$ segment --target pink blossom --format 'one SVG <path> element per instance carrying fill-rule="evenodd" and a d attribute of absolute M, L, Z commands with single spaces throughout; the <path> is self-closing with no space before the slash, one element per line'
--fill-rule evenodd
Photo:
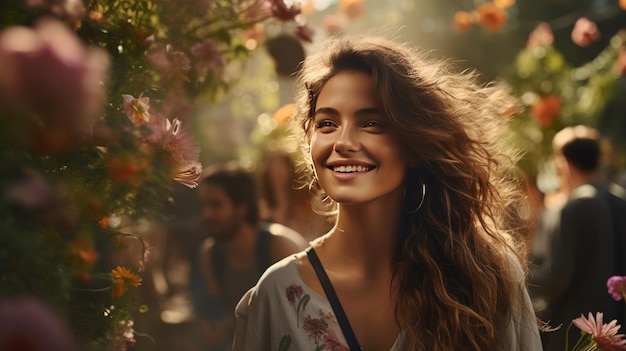
<path fill-rule="evenodd" d="M 163 141 L 163 148 L 171 153 L 171 154 L 176 161 L 182 163 L 197 160 L 199 156 L 199 147 L 195 144 L 195 140 L 189 131 L 190 130 L 182 128 L 182 123 L 179 119 L 175 118 L 172 122 L 168 124 L 167 131 L 164 136 Z"/>
<path fill-rule="evenodd" d="M 551 28 L 549 24 L 545 23 L 541 23 L 531 32 L 528 38 L 526 46 L 528 48 L 533 48 L 541 46 L 549 46 L 553 44 L 554 40 L 554 35 Z"/>
<path fill-rule="evenodd" d="M 349 347 L 345 343 L 345 341 L 341 340 L 332 329 L 329 329 L 327 333 L 325 334 L 323 342 L 324 342 L 325 346 L 324 350 L 335 351 L 350 351 Z"/>
<path fill-rule="evenodd" d="M 149 125 L 153 133 L 145 139 L 153 145 L 158 145 L 168 152 L 170 165 L 172 169 L 172 178 L 176 181 L 191 188 L 195 188 L 200 175 L 202 171 L 202 165 L 198 162 L 200 149 L 196 144 L 195 139 L 188 129 L 182 127 L 182 121 L 176 118 L 172 122 L 161 114 L 155 111 L 152 115 Z"/>
<path fill-rule="evenodd" d="M 298 285 L 293 285 L 293 284 L 287 287 L 285 292 L 287 299 L 290 303 L 294 304 L 295 300 L 300 298 L 304 292 L 302 287 Z"/>
<path fill-rule="evenodd" d="M 322 24 L 322 29 L 328 36 L 332 36 L 343 32 L 347 25 L 348 21 L 346 16 L 342 14 L 329 14 L 324 17 Z"/>
<path fill-rule="evenodd" d="M 314 31 L 311 27 L 304 25 L 296 27 L 295 34 L 297 38 L 303 41 L 308 42 L 312 42 L 314 33 Z"/>
<path fill-rule="evenodd" d="M 301 9 L 299 5 L 295 1 L 291 6 L 287 6 L 284 0 L 270 0 L 271 6 L 271 10 L 272 16 L 282 21 L 291 21 L 295 19 L 295 17 L 301 13 Z"/>
<path fill-rule="evenodd" d="M 138 126 L 143 125 L 148 123 L 150 119 L 150 101 L 149 97 L 143 97 L 143 93 L 141 93 L 138 98 L 128 94 L 122 94 L 123 102 L 122 107 L 124 111 L 134 124 Z"/>
<path fill-rule="evenodd" d="M 53 185 L 46 180 L 41 174 L 27 170 L 21 180 L 12 185 L 8 190 L 6 195 L 9 203 L 20 209 L 30 212 L 44 211 L 49 210 L 58 204 L 58 199 L 57 192 Z"/>
<path fill-rule="evenodd" d="M 85 8 L 82 0 L 25 0 L 24 3 L 29 8 L 47 8 L 51 12 L 57 16 L 61 17 L 65 17 L 76 20 L 80 19 L 85 13 Z"/>
<path fill-rule="evenodd" d="M 190 188 L 196 188 L 198 185 L 197 181 L 202 173 L 202 165 L 198 162 L 192 162 L 194 163 L 181 164 L 174 169 L 173 179 L 178 182 Z"/>
<path fill-rule="evenodd" d="M 73 351 L 78 350 L 77 344 L 68 329 L 59 317 L 55 315 L 51 309 L 40 301 L 34 298 L 26 297 L 9 299 L 7 298 L 0 300 L 0 350 L 30 350 L 34 351 L 57 350 Z"/>
<path fill-rule="evenodd" d="M 250 0 L 242 3 L 246 10 L 243 12 L 242 17 L 246 20 L 252 22 L 256 22 L 268 18 L 272 15 L 272 0 Z"/>
<path fill-rule="evenodd" d="M 151 50 L 146 56 L 146 61 L 155 68 L 166 75 L 176 77 L 185 81 L 190 81 L 186 74 L 191 69 L 190 60 L 183 51 L 174 50 L 171 44 L 167 44 L 165 50 Z"/>
<path fill-rule="evenodd" d="M 182 121 L 187 121 L 192 114 L 194 113 L 195 109 L 193 105 L 189 100 L 189 96 L 179 85 L 168 90 L 166 94 L 161 103 L 160 110 L 162 114 L 166 116 L 175 115 Z"/>
<path fill-rule="evenodd" d="M 304 317 L 304 324 L 303 328 L 307 333 L 310 339 L 312 339 L 317 345 L 321 341 L 328 332 L 330 330 L 326 321 L 322 319 L 316 318 L 312 318 L 309 316 Z"/>
<path fill-rule="evenodd" d="M 626 350 L 626 341 L 624 338 L 624 334 L 617 334 L 620 328 L 616 320 L 612 320 L 609 324 L 603 324 L 603 313 L 598 312 L 595 318 L 590 312 L 587 319 L 583 315 L 582 316 L 573 320 L 574 325 L 576 326 L 585 333 L 590 334 L 593 341 L 600 350 L 605 351 L 615 351 Z"/>
<path fill-rule="evenodd" d="M 613 298 L 613 299 L 617 301 L 622 300 L 625 295 L 626 297 L 626 276 L 612 276 L 607 280 L 607 284 L 608 292 Z"/>
<path fill-rule="evenodd" d="M 225 65 L 225 61 L 215 41 L 209 38 L 208 38 L 190 48 L 191 54 L 196 58 L 195 69 L 198 75 L 203 75 L 210 71 L 216 72 L 223 69 Z"/>
<path fill-rule="evenodd" d="M 61 22 L 51 19 L 41 19 L 33 29 L 19 26 L 6 28 L 0 35 L 0 99 L 14 115 L 34 117 L 44 124 L 39 128 L 60 130 L 67 135 L 78 137 L 90 132 L 95 120 L 99 115 L 106 96 L 104 86 L 108 76 L 109 59 L 105 51 L 98 49 L 87 49 L 76 35 Z"/>
<path fill-rule="evenodd" d="M 601 34 L 596 24 L 592 21 L 584 17 L 580 17 L 576 22 L 572 31 L 571 35 L 572 41 L 576 44 L 581 47 L 586 47 L 600 39 Z"/>

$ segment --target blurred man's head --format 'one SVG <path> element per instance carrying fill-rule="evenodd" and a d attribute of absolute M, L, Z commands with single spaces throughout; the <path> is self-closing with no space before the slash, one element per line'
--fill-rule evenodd
<path fill-rule="evenodd" d="M 201 215 L 203 222 L 207 225 L 210 235 L 219 240 L 228 240 L 235 236 L 242 224 L 256 226 L 259 219 L 258 201 L 255 180 L 249 172 L 235 165 L 228 164 L 224 165 L 217 165 L 207 169 L 201 180 L 199 189 L 201 204 Z"/>
<path fill-rule="evenodd" d="M 553 139 L 553 148 L 556 164 L 557 172 L 561 180 L 562 186 L 567 186 L 568 179 L 572 176 L 572 171 L 581 174 L 591 174 L 596 172 L 600 167 L 601 153 L 599 132 L 595 129 L 587 126 L 579 125 L 564 128 L 555 135 Z"/>

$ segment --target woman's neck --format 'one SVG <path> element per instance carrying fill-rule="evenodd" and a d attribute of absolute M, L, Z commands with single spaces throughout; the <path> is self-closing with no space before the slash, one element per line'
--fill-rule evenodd
<path fill-rule="evenodd" d="M 340 205 L 337 222 L 331 232 L 320 240 L 321 249 L 328 252 L 327 256 L 335 263 L 345 266 L 351 266 L 355 269 L 373 273 L 381 269 L 390 270 L 396 242 L 397 234 L 400 228 L 401 209 L 388 206 L 383 207 L 372 204 L 362 204 L 358 205 Z"/>

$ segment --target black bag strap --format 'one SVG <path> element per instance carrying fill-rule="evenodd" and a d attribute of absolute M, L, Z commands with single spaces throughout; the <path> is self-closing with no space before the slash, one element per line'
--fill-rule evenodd
<path fill-rule="evenodd" d="M 313 247 L 309 247 L 306 251 L 308 257 L 328 298 L 345 338 L 351 351 L 361 351 L 361 347 L 359 345 L 355 335 L 333 287 Z"/>

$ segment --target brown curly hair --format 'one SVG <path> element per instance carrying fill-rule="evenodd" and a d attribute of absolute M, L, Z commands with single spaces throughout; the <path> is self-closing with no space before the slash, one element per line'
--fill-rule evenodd
<path fill-rule="evenodd" d="M 525 247 L 517 230 L 520 222 L 511 215 L 523 199 L 518 182 L 511 172 L 515 163 L 516 152 L 503 144 L 506 121 L 518 110 L 517 100 L 504 89 L 493 84 L 480 84 L 478 75 L 474 71 L 455 72 L 449 61 L 428 59 L 426 55 L 395 42 L 373 37 L 334 38 L 325 44 L 322 51 L 307 58 L 299 71 L 296 95 L 297 114 L 295 120 L 302 126 L 304 146 L 307 153 L 316 99 L 324 84 L 339 71 L 360 71 L 371 76 L 375 84 L 378 103 L 397 137 L 408 150 L 412 162 L 418 167 L 407 169 L 406 188 L 420 188 L 423 181 L 428 192 L 418 213 L 404 213 L 395 253 L 394 278 L 400 285 L 395 313 L 398 323 L 411 340 L 412 350 L 503 350 L 505 332 L 515 306 L 523 306 L 520 286 L 526 283 Z"/>

